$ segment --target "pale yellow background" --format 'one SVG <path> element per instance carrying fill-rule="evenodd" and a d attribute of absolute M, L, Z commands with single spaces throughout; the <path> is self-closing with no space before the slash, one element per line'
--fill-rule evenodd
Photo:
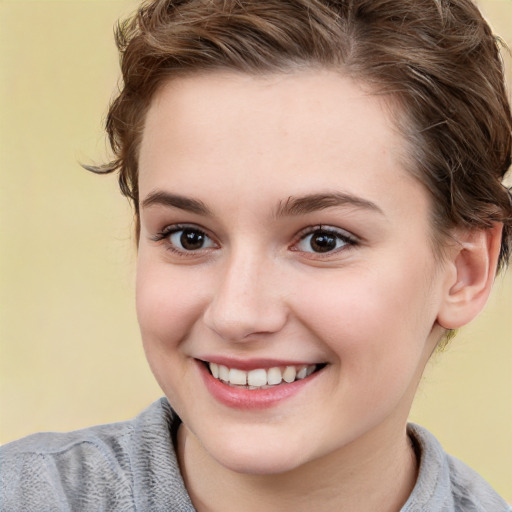
<path fill-rule="evenodd" d="M 130 418 L 161 394 L 146 367 L 134 312 L 134 269 L 135 257 L 130 209 L 118 192 L 115 176 L 98 177 L 80 169 L 78 162 L 102 161 L 107 153 L 101 129 L 103 118 L 118 76 L 117 61 L 111 30 L 116 19 L 137 4 L 133 0 L 119 1 L 93 0 L 31 1 L 15 0 L 0 2 L 0 174 L 0 441 L 5 442 L 38 430 L 64 430 Z M 512 501 L 512 275 L 500 280 L 486 312 L 456 338 L 448 352 L 436 358 L 422 384 L 412 418 L 431 429 L 450 452 L 463 459 L 486 477 L 508 500 Z M 496 30 L 512 44 L 512 0 L 491 0 L 480 2 Z"/>

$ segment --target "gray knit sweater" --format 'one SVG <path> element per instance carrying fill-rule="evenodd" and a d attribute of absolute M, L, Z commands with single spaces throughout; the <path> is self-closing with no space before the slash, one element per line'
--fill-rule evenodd
<path fill-rule="evenodd" d="M 165 398 L 156 402 L 131 421 L 94 427 L 70 433 L 40 433 L 6 445 L 0 449 L 0 511 L 5 512 L 44 512 L 48 511 L 115 512 L 127 511 L 156 512 L 162 511 L 191 512 L 195 510 L 186 491 L 178 466 L 172 440 L 180 421 Z M 507 512 L 511 510 L 484 480 L 461 462 L 445 453 L 435 438 L 421 427 L 410 425 L 409 433 L 420 450 L 420 469 L 418 481 L 402 512 Z"/>

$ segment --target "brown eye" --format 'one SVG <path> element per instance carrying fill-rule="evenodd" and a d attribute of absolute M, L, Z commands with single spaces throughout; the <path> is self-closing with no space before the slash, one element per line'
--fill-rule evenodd
<path fill-rule="evenodd" d="M 357 241 L 344 231 L 339 230 L 339 231 L 334 228 L 327 229 L 323 228 L 317 228 L 303 236 L 296 247 L 299 251 L 311 253 L 329 253 L 343 248 L 346 246 L 356 245 Z"/>
<path fill-rule="evenodd" d="M 311 249 L 315 252 L 328 252 L 336 249 L 337 239 L 334 235 L 327 233 L 318 232 L 311 235 L 309 242 Z"/>
<path fill-rule="evenodd" d="M 181 232 L 180 240 L 182 247 L 188 250 L 196 250 L 202 248 L 205 240 L 205 237 L 203 233 L 190 229 L 186 229 Z"/>
<path fill-rule="evenodd" d="M 184 228 L 175 231 L 169 235 L 169 241 L 176 249 L 186 251 L 196 251 L 201 249 L 213 247 L 214 245 L 213 241 L 201 230 L 194 228 Z"/>

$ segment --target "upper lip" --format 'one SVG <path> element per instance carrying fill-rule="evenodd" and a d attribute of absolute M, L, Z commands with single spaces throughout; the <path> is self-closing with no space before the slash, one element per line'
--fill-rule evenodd
<path fill-rule="evenodd" d="M 291 360 L 268 358 L 261 358 L 243 359 L 227 356 L 212 355 L 196 358 L 199 360 L 208 363 L 214 363 L 225 366 L 229 368 L 235 368 L 241 370 L 248 371 L 256 369 L 265 369 L 277 367 L 296 366 L 305 366 L 321 364 L 323 363 L 319 361 L 312 362 L 312 361 Z"/>

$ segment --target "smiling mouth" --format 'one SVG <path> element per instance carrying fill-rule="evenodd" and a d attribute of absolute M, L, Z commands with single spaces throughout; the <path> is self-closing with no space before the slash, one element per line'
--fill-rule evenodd
<path fill-rule="evenodd" d="M 268 389 L 283 385 L 289 384 L 299 380 L 303 380 L 324 368 L 326 364 L 277 366 L 269 368 L 262 368 L 246 371 L 207 361 L 202 361 L 208 370 L 211 376 L 229 386 L 238 388 L 242 388 L 251 390 Z"/>

